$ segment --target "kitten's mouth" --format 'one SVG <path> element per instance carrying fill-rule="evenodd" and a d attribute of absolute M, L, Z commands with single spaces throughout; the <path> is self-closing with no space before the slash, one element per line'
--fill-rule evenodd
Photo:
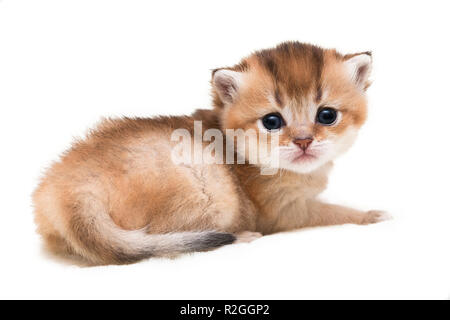
<path fill-rule="evenodd" d="M 309 162 L 314 160 L 318 158 L 314 155 L 307 153 L 303 153 L 297 156 L 291 161 L 296 163 L 303 162 Z"/>

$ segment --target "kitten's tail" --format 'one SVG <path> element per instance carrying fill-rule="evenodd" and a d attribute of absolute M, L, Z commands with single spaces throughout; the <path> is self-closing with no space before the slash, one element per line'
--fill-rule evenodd
<path fill-rule="evenodd" d="M 67 240 L 71 243 L 74 250 L 79 254 L 96 264 L 118 264 L 131 263 L 143 259 L 155 256 L 160 256 L 199 251 L 216 248 L 221 246 L 233 243 L 237 238 L 231 233 L 212 231 L 182 232 L 162 234 L 148 234 L 145 229 L 133 230 L 126 230 L 122 229 L 116 225 L 107 212 L 100 214 L 97 211 L 96 215 L 87 214 L 89 215 L 78 214 L 73 216 L 70 222 L 70 228 Z"/>

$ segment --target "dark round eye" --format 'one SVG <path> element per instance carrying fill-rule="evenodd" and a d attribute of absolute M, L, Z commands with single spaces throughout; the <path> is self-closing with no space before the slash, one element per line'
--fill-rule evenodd
<path fill-rule="evenodd" d="M 317 114 L 317 122 L 326 125 L 330 125 L 334 123 L 336 121 L 337 117 L 337 112 L 335 109 L 327 107 L 320 109 Z"/>
<path fill-rule="evenodd" d="M 284 122 L 280 114 L 276 113 L 266 114 L 262 119 L 262 122 L 264 126 L 267 130 L 275 130 L 279 129 L 286 124 Z"/>

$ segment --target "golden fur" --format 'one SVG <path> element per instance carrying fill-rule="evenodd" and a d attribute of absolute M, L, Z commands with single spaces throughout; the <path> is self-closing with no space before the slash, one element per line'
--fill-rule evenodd
<path fill-rule="evenodd" d="M 151 256 L 168 255 L 212 248 L 239 240 L 250 240 L 264 234 L 310 226 L 349 223 L 364 224 L 380 221 L 383 217 L 379 211 L 362 212 L 348 208 L 322 203 L 314 198 L 325 188 L 332 160 L 350 146 L 358 129 L 366 119 L 366 91 L 370 64 L 358 65 L 353 75 L 349 75 L 345 63 L 351 59 L 368 53 L 344 56 L 335 51 L 290 41 L 272 49 L 256 52 L 234 67 L 218 69 L 213 72 L 213 110 L 199 110 L 191 116 L 105 120 L 84 139 L 75 143 L 46 173 L 34 194 L 35 215 L 38 229 L 49 249 L 54 252 L 81 256 L 93 264 L 127 263 Z M 169 156 L 175 143 L 169 139 L 174 129 L 185 128 L 192 133 L 194 120 L 203 120 L 203 129 L 253 129 L 259 134 L 268 134 L 258 129 L 258 119 L 271 112 L 278 112 L 290 120 L 279 135 L 281 147 L 293 148 L 292 141 L 303 135 L 312 136 L 317 143 L 327 142 L 323 160 L 313 164 L 281 164 L 281 170 L 276 175 L 261 175 L 258 164 L 210 165 L 175 165 Z M 329 104 L 337 107 L 342 117 L 336 126 L 325 126 L 314 123 L 313 115 L 319 106 Z M 242 80 L 240 85 L 232 79 L 219 79 L 223 70 L 233 71 Z"/>

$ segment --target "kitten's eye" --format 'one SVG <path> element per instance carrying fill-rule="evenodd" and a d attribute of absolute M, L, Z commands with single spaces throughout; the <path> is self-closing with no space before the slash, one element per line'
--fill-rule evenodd
<path fill-rule="evenodd" d="M 283 126 L 285 125 L 284 121 L 280 114 L 276 113 L 266 114 L 262 119 L 262 122 L 265 128 L 270 131 L 279 129 Z"/>
<path fill-rule="evenodd" d="M 330 125 L 334 123 L 336 121 L 337 117 L 337 112 L 335 109 L 327 107 L 320 109 L 317 114 L 317 122 L 326 125 Z"/>

